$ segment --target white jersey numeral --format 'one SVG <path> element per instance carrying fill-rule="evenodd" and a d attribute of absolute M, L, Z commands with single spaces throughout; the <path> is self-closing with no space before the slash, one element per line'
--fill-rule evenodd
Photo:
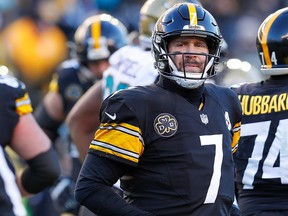
<path fill-rule="evenodd" d="M 244 186 L 243 189 L 253 189 L 254 178 L 259 168 L 260 160 L 264 159 L 263 163 L 262 172 L 262 178 L 265 179 L 280 178 L 282 183 L 288 184 L 288 135 L 288 119 L 280 120 L 280 121 L 275 134 L 275 137 L 267 154 L 267 156 L 263 154 L 264 150 L 265 143 L 269 134 L 269 132 L 271 121 L 258 122 L 258 123 L 243 124 L 241 127 L 241 137 L 247 136 L 251 136 L 256 135 L 256 137 L 253 149 L 251 156 L 248 160 L 248 163 L 243 176 L 242 182 Z M 280 160 L 279 167 L 275 167 L 275 163 L 278 157 L 279 156 Z"/>
<path fill-rule="evenodd" d="M 220 184 L 221 172 L 222 163 L 223 159 L 223 151 L 222 146 L 223 140 L 223 136 L 222 134 L 218 134 L 216 135 L 210 135 L 200 136 L 200 141 L 202 146 L 211 145 L 215 145 L 215 155 L 214 159 L 213 172 L 210 184 L 207 193 L 204 203 L 205 204 L 210 203 L 214 203 L 216 199 L 218 192 Z"/>

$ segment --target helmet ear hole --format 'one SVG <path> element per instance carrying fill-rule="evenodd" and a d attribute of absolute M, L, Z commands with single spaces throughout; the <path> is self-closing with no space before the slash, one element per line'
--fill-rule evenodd
<path fill-rule="evenodd" d="M 167 59 L 162 59 L 158 62 L 157 63 L 157 67 L 162 70 L 166 70 L 164 71 L 169 70 L 169 64 Z"/>
<path fill-rule="evenodd" d="M 76 55 L 80 63 L 85 64 L 89 61 L 97 60 L 106 59 L 114 52 L 120 48 L 128 44 L 128 32 L 125 26 L 118 20 L 110 15 L 106 14 L 101 14 L 89 17 L 77 28 L 74 37 L 75 47 L 76 51 Z"/>

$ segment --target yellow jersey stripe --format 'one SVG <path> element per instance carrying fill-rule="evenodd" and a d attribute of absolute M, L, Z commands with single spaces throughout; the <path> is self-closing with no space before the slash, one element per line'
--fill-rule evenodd
<path fill-rule="evenodd" d="M 142 149 L 143 151 L 144 146 L 141 139 L 139 139 L 139 135 L 135 136 L 135 134 L 129 133 L 119 130 L 115 129 L 111 130 L 102 130 L 100 129 L 96 131 L 94 140 L 102 142 L 111 144 L 120 148 L 125 149 L 131 152 L 134 152 L 138 154 L 142 154 Z"/>
<path fill-rule="evenodd" d="M 198 25 L 197 15 L 196 8 L 194 4 L 188 4 L 187 3 L 189 12 L 190 24 L 191 26 L 195 26 Z"/>
<path fill-rule="evenodd" d="M 96 150 L 110 154 L 124 159 L 127 160 L 131 161 L 135 163 L 138 163 L 139 159 L 139 155 L 132 152 L 130 152 L 112 145 L 110 144 L 105 143 L 93 140 L 91 143 L 90 148 Z"/>
<path fill-rule="evenodd" d="M 58 93 L 59 91 L 58 80 L 58 76 L 57 74 L 53 74 L 52 80 L 51 81 L 49 85 L 49 90 L 50 92 L 54 92 Z"/>
<path fill-rule="evenodd" d="M 17 99 L 16 102 L 16 111 L 20 116 L 23 115 L 30 113 L 32 113 L 33 110 L 30 99 L 28 95 L 28 93 L 24 93 L 26 94 L 22 97 Z"/>
<path fill-rule="evenodd" d="M 144 150 L 144 144 L 140 129 L 132 125 L 125 123 L 118 124 L 112 123 L 114 124 L 101 124 L 100 128 L 96 131 L 94 140 L 91 143 L 89 148 L 101 151 L 109 154 L 114 155 L 133 162 L 137 163 Z"/>
<path fill-rule="evenodd" d="M 236 123 L 233 128 L 233 132 L 234 132 L 233 136 L 232 145 L 232 153 L 235 153 L 237 151 L 238 147 L 238 142 L 240 138 L 241 126 L 241 122 L 237 123 Z"/>
<path fill-rule="evenodd" d="M 143 145 L 144 145 L 144 142 L 141 134 L 142 134 L 140 129 L 138 127 L 125 123 L 118 124 L 114 123 L 110 124 L 104 123 L 106 124 L 101 124 L 100 127 L 101 130 L 105 130 L 103 129 L 109 130 L 113 129 L 121 131 L 125 133 L 128 133 L 139 138 Z M 96 131 L 95 135 L 97 133 Z"/>
<path fill-rule="evenodd" d="M 265 62 L 267 66 L 267 68 L 272 68 L 272 64 L 271 59 L 269 53 L 269 49 L 267 45 L 267 43 L 268 33 L 272 25 L 279 15 L 281 14 L 282 10 L 275 12 L 264 27 L 264 29 L 261 29 L 262 33 L 262 48 L 265 60 Z"/>

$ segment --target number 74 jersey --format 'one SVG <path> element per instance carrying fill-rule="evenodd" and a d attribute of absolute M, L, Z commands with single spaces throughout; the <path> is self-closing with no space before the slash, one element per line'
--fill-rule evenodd
<path fill-rule="evenodd" d="M 283 80 L 275 78 L 271 78 L 266 81 L 252 84 L 244 84 L 234 89 L 238 95 L 242 106 L 243 118 L 242 116 L 241 136 L 238 147 L 238 152 L 234 155 L 236 170 L 236 179 L 239 192 L 256 194 L 259 193 L 263 195 L 263 190 L 268 195 L 284 189 L 288 190 L 288 92 L 287 79 Z"/>

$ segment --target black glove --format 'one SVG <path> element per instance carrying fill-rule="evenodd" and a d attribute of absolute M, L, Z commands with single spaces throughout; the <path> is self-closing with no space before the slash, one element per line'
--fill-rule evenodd
<path fill-rule="evenodd" d="M 50 195 L 54 205 L 56 209 L 62 213 L 71 213 L 77 215 L 80 207 L 80 204 L 76 201 L 74 197 L 75 183 L 68 177 L 61 177 L 57 183 L 50 189 Z"/>
<path fill-rule="evenodd" d="M 230 216 L 241 216 L 241 213 L 238 206 L 234 204 L 233 204 L 231 209 L 230 212 Z"/>

